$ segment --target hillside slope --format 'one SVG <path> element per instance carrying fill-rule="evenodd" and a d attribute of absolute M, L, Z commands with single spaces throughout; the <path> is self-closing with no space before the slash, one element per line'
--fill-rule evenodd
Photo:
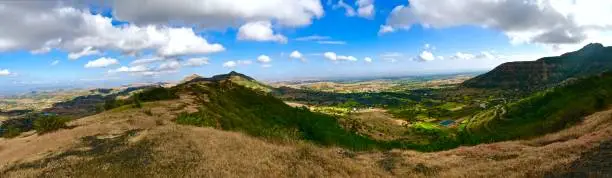
<path fill-rule="evenodd" d="M 181 99 L 143 103 L 143 108 L 123 107 L 71 122 L 72 127 L 43 135 L 27 133 L 13 139 L 0 139 L 0 177 L 131 177 L 135 176 L 164 177 L 366 177 L 498 177 L 502 174 L 506 177 L 593 175 L 604 176 L 612 173 L 608 168 L 595 169 L 607 164 L 609 160 L 599 163 L 592 155 L 600 154 L 612 137 L 612 110 L 596 113 L 587 117 L 584 122 L 563 131 L 529 140 L 504 142 L 459 148 L 441 152 L 427 153 L 400 150 L 364 152 L 355 152 L 341 148 L 316 146 L 308 142 L 276 143 L 256 138 L 240 133 L 176 124 L 173 120 L 183 112 L 198 112 L 197 99 L 189 95 L 181 95 Z"/>
<path fill-rule="evenodd" d="M 477 114 L 465 122 L 462 126 L 464 130 L 463 134 L 465 143 L 476 143 L 489 142 L 532 137 L 561 130 L 580 122 L 584 116 L 603 110 L 612 104 L 612 73 L 607 72 L 595 76 L 578 79 L 548 90 L 536 93 L 529 97 L 523 99 L 516 102 L 500 105 Z"/>
<path fill-rule="evenodd" d="M 560 56 L 542 58 L 535 61 L 507 62 L 501 65 L 489 72 L 464 82 L 463 86 L 475 88 L 514 88 L 527 89 L 540 88 L 557 84 L 571 78 L 588 76 L 611 70 L 612 68 L 612 47 L 605 47 L 600 44 L 594 43 L 588 45 L 577 51 L 564 54 Z"/>

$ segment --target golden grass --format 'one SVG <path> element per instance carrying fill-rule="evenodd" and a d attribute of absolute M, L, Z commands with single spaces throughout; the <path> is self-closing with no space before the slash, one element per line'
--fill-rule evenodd
<path fill-rule="evenodd" d="M 62 130 L 44 135 L 32 135 L 0 140 L 0 177 L 63 177 L 67 176 L 82 177 L 541 177 L 549 173 L 563 171 L 585 151 L 612 137 L 612 110 L 591 115 L 582 123 L 563 131 L 524 141 L 511 141 L 458 148 L 442 152 L 424 153 L 407 150 L 394 150 L 383 152 L 353 152 L 339 148 L 324 148 L 306 142 L 286 143 L 273 143 L 239 133 L 174 124 L 171 120 L 179 113 L 192 109 L 195 105 L 187 98 L 183 100 L 157 102 L 153 104 L 145 104 L 143 109 L 131 108 L 118 112 L 108 112 L 74 121 L 69 124 L 75 128 Z M 145 110 L 151 111 L 151 115 L 145 114 Z"/>

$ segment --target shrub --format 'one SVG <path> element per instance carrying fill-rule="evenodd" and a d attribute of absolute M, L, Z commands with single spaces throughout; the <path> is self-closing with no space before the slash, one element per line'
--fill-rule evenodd
<path fill-rule="evenodd" d="M 69 120 L 65 118 L 54 116 L 43 116 L 33 121 L 35 122 L 34 123 L 34 129 L 40 134 L 50 132 L 61 129 L 66 127 L 66 124 Z"/>
<path fill-rule="evenodd" d="M 133 97 L 135 97 L 142 101 L 146 102 L 153 101 L 167 100 L 174 99 L 178 99 L 179 97 L 176 93 L 175 89 L 159 87 L 158 88 L 154 88 L 145 90 L 142 92 Z"/>
<path fill-rule="evenodd" d="M 1 136 L 5 138 L 13 138 L 20 135 L 22 131 L 18 127 L 12 126 L 8 126 L 5 128 L 0 129 Z"/>

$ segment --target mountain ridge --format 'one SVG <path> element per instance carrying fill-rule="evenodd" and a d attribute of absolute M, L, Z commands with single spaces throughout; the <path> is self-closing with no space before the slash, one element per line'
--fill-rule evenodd
<path fill-rule="evenodd" d="M 533 61 L 508 62 L 500 65 L 488 72 L 466 81 L 462 85 L 469 88 L 499 88 L 522 89 L 532 89 L 543 88 L 560 83 L 570 78 L 583 77 L 597 74 L 608 71 L 612 68 L 612 47 L 605 47 L 601 44 L 597 43 L 592 43 L 587 45 L 579 50 L 552 57 L 546 57 Z"/>

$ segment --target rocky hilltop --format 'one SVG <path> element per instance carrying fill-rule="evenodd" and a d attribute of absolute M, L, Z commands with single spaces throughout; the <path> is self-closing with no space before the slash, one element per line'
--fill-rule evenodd
<path fill-rule="evenodd" d="M 592 43 L 575 52 L 566 53 L 560 56 L 542 58 L 535 61 L 509 62 L 501 65 L 489 72 L 464 82 L 463 86 L 474 88 L 505 88 L 528 89 L 539 88 L 557 84 L 571 78 L 582 77 L 601 73 L 612 69 L 612 47 L 605 47 L 601 44 L 596 43 Z"/>

